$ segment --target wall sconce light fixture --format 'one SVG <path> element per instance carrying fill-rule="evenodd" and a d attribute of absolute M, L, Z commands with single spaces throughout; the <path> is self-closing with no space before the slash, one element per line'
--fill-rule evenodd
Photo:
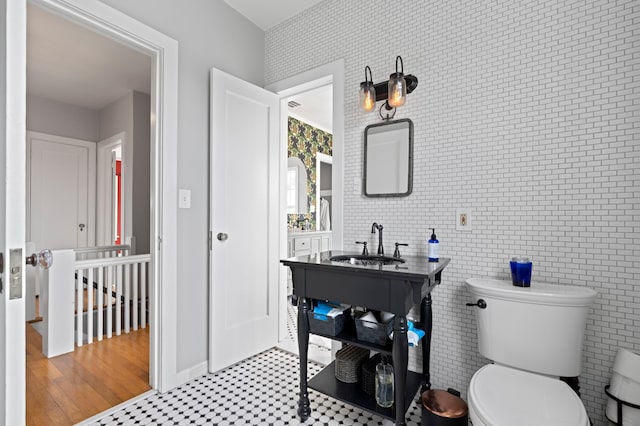
<path fill-rule="evenodd" d="M 365 81 L 360 83 L 359 100 L 360 106 L 364 111 L 369 112 L 374 111 L 376 102 L 385 100 L 384 104 L 380 107 L 379 112 L 380 116 L 386 121 L 394 117 L 396 108 L 405 104 L 407 94 L 411 93 L 418 85 L 418 78 L 412 75 L 404 75 L 403 68 L 403 62 L 401 56 L 397 56 L 396 61 L 396 72 L 390 75 L 390 80 L 374 84 L 372 80 L 372 73 L 369 66 L 365 66 Z M 382 112 L 383 106 L 387 112 L 385 117 Z M 393 110 L 393 115 L 388 113 Z"/>
<path fill-rule="evenodd" d="M 370 67 L 366 65 L 365 70 L 365 81 L 361 83 L 360 82 L 359 100 L 361 108 L 366 112 L 371 112 L 375 109 L 376 99 L 376 92 L 374 84 L 372 80 L 372 75 Z M 368 70 L 368 76 L 366 75 Z"/>

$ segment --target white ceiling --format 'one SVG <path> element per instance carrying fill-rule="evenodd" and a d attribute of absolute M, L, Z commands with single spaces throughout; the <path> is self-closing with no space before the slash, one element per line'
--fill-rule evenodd
<path fill-rule="evenodd" d="M 323 0 L 225 0 L 226 3 L 243 15 L 259 27 L 265 31 L 278 24 L 292 17 L 318 3 Z"/>
<path fill-rule="evenodd" d="M 329 133 L 333 134 L 333 119 L 332 115 L 333 111 L 333 98 L 332 85 L 328 85 L 295 95 L 287 99 L 287 101 L 295 101 L 301 105 L 294 107 L 289 107 L 288 114 L 293 117 L 304 122 Z"/>
<path fill-rule="evenodd" d="M 150 57 L 91 30 L 69 21 L 34 5 L 28 3 L 27 28 L 27 93 L 33 95 L 98 111 L 132 91 L 150 94 L 151 61 Z M 267 29 L 312 6 L 322 0 L 225 0 L 232 7 L 263 29 Z M 289 110 L 289 115 L 332 134 L 332 94 L 330 85 L 288 98 L 302 105 Z"/>
<path fill-rule="evenodd" d="M 150 57 L 95 32 L 68 21 L 29 3 L 27 19 L 27 93 L 38 96 L 95 110 L 100 109 L 134 90 L 149 94 L 150 90 L 151 62 Z"/>

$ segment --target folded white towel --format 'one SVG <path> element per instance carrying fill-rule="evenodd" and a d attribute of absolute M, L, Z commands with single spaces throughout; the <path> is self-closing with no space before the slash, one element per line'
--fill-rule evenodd
<path fill-rule="evenodd" d="M 375 316 L 372 312 L 367 312 L 366 314 L 359 318 L 364 322 L 361 324 L 368 328 L 376 328 L 378 323 L 378 322 Z"/>
<path fill-rule="evenodd" d="M 393 319 L 395 315 L 391 313 L 382 311 L 380 315 L 381 315 L 381 319 L 383 323 L 387 323 Z"/>

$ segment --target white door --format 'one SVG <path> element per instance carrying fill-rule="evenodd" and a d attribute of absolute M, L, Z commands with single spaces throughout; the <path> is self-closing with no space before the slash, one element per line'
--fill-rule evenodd
<path fill-rule="evenodd" d="M 27 238 L 35 243 L 37 249 L 63 249 L 92 246 L 95 241 L 93 210 L 95 189 L 95 163 L 96 143 L 89 142 L 32 132 L 28 132 L 27 136 L 30 152 L 28 166 L 28 214 L 29 220 Z"/>
<path fill-rule="evenodd" d="M 279 248 L 278 242 L 279 186 L 278 135 L 279 102 L 275 94 L 213 68 L 211 75 L 211 126 L 210 197 L 211 209 L 210 228 L 212 232 L 210 258 L 210 306 L 209 369 L 213 372 L 274 346 L 277 342 L 278 322 L 278 292 Z"/>
<path fill-rule="evenodd" d="M 25 104 L 26 82 L 26 0 L 2 1 L 0 8 L 0 90 L 1 96 L 0 105 L 0 196 L 0 250 L 4 258 L 4 267 L 0 277 L 2 281 L 2 289 L 0 293 L 0 425 L 25 425 L 25 321 L 24 282 L 25 191 Z M 15 265 L 11 265 L 10 252 L 16 249 L 22 251 L 16 259 Z"/>

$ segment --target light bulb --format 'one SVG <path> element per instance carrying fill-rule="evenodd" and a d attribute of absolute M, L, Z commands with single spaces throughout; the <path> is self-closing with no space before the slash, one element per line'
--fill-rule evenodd
<path fill-rule="evenodd" d="M 376 102 L 376 97 L 375 88 L 372 82 L 364 82 L 360 84 L 359 99 L 360 108 L 366 112 L 370 112 L 374 110 Z"/>
<path fill-rule="evenodd" d="M 388 84 L 388 104 L 392 107 L 399 107 L 405 104 L 406 98 L 406 82 L 402 73 L 401 72 L 397 72 L 391 75 Z"/>

